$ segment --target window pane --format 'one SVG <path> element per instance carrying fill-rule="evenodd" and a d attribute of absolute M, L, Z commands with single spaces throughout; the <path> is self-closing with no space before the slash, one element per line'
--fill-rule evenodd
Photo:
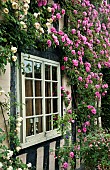
<path fill-rule="evenodd" d="M 42 96 L 42 92 L 41 81 L 35 81 L 35 97 L 39 97 L 37 96 L 41 97 Z"/>
<path fill-rule="evenodd" d="M 45 99 L 45 113 L 47 114 L 51 113 L 51 99 Z"/>
<path fill-rule="evenodd" d="M 25 96 L 28 97 L 32 97 L 33 95 L 33 84 L 32 80 L 25 80 Z"/>
<path fill-rule="evenodd" d="M 41 133 L 43 130 L 43 122 L 42 117 L 38 117 L 40 118 L 35 118 L 36 130 L 36 134 Z"/>
<path fill-rule="evenodd" d="M 32 116 L 33 114 L 33 100 L 31 99 L 26 99 L 25 103 L 26 101 L 26 116 Z"/>
<path fill-rule="evenodd" d="M 41 115 L 42 113 L 42 99 L 35 99 L 35 114 L 37 115 Z"/>
<path fill-rule="evenodd" d="M 46 116 L 46 131 L 48 131 L 52 129 L 51 125 L 52 121 L 51 120 L 51 116 Z"/>
<path fill-rule="evenodd" d="M 35 63 L 34 66 L 34 77 L 37 78 L 41 79 L 41 63 Z"/>
<path fill-rule="evenodd" d="M 58 81 L 57 80 L 57 67 L 54 67 L 53 65 L 52 70 L 52 80 Z"/>
<path fill-rule="evenodd" d="M 59 112 L 58 111 L 58 99 L 53 99 L 53 113 Z"/>
<path fill-rule="evenodd" d="M 29 136 L 34 135 L 34 119 L 32 118 L 28 119 L 26 119 L 26 136 Z"/>
<path fill-rule="evenodd" d="M 57 123 L 58 119 L 58 115 L 53 115 L 53 129 L 59 128 L 58 127 L 58 121 Z"/>
<path fill-rule="evenodd" d="M 49 82 L 45 82 L 45 96 L 47 97 L 51 96 L 51 83 Z"/>
<path fill-rule="evenodd" d="M 45 78 L 46 80 L 50 80 L 51 76 L 50 75 L 51 72 L 50 69 L 51 68 L 50 65 L 45 65 Z"/>
<path fill-rule="evenodd" d="M 58 83 L 54 82 L 52 84 L 52 94 L 53 96 L 57 96 L 57 84 Z"/>
<path fill-rule="evenodd" d="M 32 77 L 32 62 L 27 60 L 24 60 L 25 68 L 25 77 Z"/>

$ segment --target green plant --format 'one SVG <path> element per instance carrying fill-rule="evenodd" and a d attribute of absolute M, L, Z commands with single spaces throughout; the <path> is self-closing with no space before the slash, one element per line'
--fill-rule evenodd
<path fill-rule="evenodd" d="M 90 132 L 85 136 L 83 141 L 81 141 L 81 145 L 80 152 L 81 157 L 87 170 L 95 170 L 97 168 L 103 170 L 109 169 L 110 165 L 110 134 L 106 134 L 108 133 L 106 132 L 102 129 L 97 129 L 97 130 Z"/>

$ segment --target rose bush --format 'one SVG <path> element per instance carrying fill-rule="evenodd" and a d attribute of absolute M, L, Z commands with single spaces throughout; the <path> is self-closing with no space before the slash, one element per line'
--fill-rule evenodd
<path fill-rule="evenodd" d="M 67 169 L 69 163 L 68 159 L 72 160 L 70 163 L 72 168 L 74 168 L 74 162 L 73 158 L 69 158 L 73 155 L 76 155 L 78 150 L 80 149 L 80 143 L 89 132 L 95 130 L 94 121 L 99 115 L 101 111 L 100 106 L 100 102 L 102 97 L 107 95 L 108 84 L 106 84 L 103 80 L 102 68 L 110 68 L 110 10 L 110 6 L 105 1 L 101 4 L 97 3 L 92 4 L 89 0 L 82 0 L 81 2 L 76 0 L 66 0 L 61 2 L 61 6 L 59 3 L 47 4 L 47 0 L 34 0 L 30 2 L 29 0 L 18 1 L 14 0 L 0 0 L 0 16 L 1 14 L 0 23 L 1 28 L 0 33 L 0 52 L 0 69 L 4 70 L 6 64 L 9 62 L 11 63 L 16 62 L 17 58 L 16 53 L 20 51 L 27 52 L 29 48 L 36 48 L 39 50 L 45 50 L 51 47 L 51 48 L 55 49 L 57 46 L 61 51 L 61 67 L 62 73 L 66 74 L 68 78 L 68 84 L 72 86 L 72 101 L 75 108 L 67 108 L 70 101 L 67 92 L 62 88 L 62 96 L 64 100 L 65 106 L 65 114 L 62 118 L 58 118 L 57 121 L 60 130 L 62 130 L 66 145 L 61 152 L 60 158 L 64 169 Z M 71 129 L 71 123 L 73 124 L 77 119 L 77 128 L 78 134 L 80 139 L 76 145 L 74 149 L 72 145 L 70 146 L 73 148 L 68 148 L 69 142 L 69 136 L 72 136 Z M 65 13 L 67 20 L 67 27 L 62 30 L 59 30 L 58 27 L 60 19 L 64 17 Z M 18 123 L 17 129 L 15 126 L 15 134 L 19 128 L 20 123 Z M 101 145 L 102 149 L 104 147 Z"/>

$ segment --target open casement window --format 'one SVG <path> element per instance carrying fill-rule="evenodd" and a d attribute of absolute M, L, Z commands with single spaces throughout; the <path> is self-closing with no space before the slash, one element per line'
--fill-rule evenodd
<path fill-rule="evenodd" d="M 33 144 L 45 141 L 46 140 L 51 139 L 58 136 L 57 130 L 57 126 L 54 125 L 54 122 L 58 116 L 59 115 L 61 115 L 61 110 L 60 79 L 60 66 L 59 62 L 53 61 L 35 56 L 22 54 L 22 61 L 24 64 L 24 70 L 25 74 L 23 75 L 22 76 L 22 102 L 24 103 L 23 108 L 22 114 L 23 118 L 23 143 L 26 145 L 30 144 L 29 143 Z"/>

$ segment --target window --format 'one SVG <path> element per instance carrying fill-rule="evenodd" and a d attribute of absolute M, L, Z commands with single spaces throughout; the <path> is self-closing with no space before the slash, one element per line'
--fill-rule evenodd
<path fill-rule="evenodd" d="M 61 113 L 60 84 L 60 66 L 59 62 L 57 62 L 38 57 L 30 55 L 26 55 L 22 54 L 22 58 L 25 68 L 25 73 L 22 77 L 22 102 L 24 103 L 22 112 L 23 114 L 23 143 L 27 143 L 31 142 L 31 144 L 38 143 L 52 138 L 58 136 L 57 131 L 56 132 L 57 127 L 58 126 L 54 125 L 54 122 Z"/>

